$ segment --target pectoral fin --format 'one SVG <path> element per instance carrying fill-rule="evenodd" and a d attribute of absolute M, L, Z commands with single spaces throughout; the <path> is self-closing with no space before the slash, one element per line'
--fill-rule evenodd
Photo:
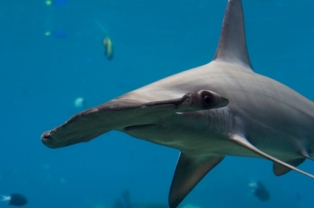
<path fill-rule="evenodd" d="M 181 153 L 179 158 L 172 182 L 169 195 L 169 204 L 170 208 L 176 208 L 180 203 L 187 195 L 197 184 L 208 172 L 223 160 L 224 156 L 213 156 L 209 157 L 204 160 L 196 158 L 191 157 L 183 153 Z"/>
<path fill-rule="evenodd" d="M 273 166 L 273 171 L 276 176 L 280 176 L 285 174 L 289 172 L 290 170 L 291 172 L 291 169 L 287 167 L 277 163 L 274 163 Z M 297 158 L 299 159 L 289 160 L 291 161 L 287 161 L 285 162 L 295 167 L 299 165 L 305 161 L 305 158 Z"/>
<path fill-rule="evenodd" d="M 241 135 L 235 134 L 230 137 L 230 140 L 252 151 L 259 155 L 272 161 L 285 167 L 296 171 L 312 178 L 314 178 L 314 175 L 312 175 L 297 168 L 291 165 L 276 158 L 272 156 L 271 156 L 264 152 L 260 150 L 250 143 L 245 137 Z"/>

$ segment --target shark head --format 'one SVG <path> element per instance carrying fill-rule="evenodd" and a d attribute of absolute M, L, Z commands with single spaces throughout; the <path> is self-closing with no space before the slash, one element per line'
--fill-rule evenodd
<path fill-rule="evenodd" d="M 114 130 L 123 132 L 137 138 L 177 149 L 181 151 L 170 189 L 169 200 L 169 207 L 175 208 L 208 172 L 221 162 L 226 155 L 253 157 L 268 159 L 273 162 L 273 172 L 278 176 L 294 170 L 313 178 L 314 176 L 297 168 L 306 158 L 311 160 L 314 148 L 313 128 L 314 124 L 314 107 L 313 103 L 296 92 L 280 83 L 254 72 L 249 58 L 246 44 L 243 13 L 241 0 L 229 0 L 226 9 L 220 38 L 214 59 L 208 64 L 179 73 L 148 85 L 75 115 L 63 124 L 52 130 L 44 132 L 41 138 L 45 145 L 52 148 L 58 148 L 89 141 L 107 132 Z"/>
<path fill-rule="evenodd" d="M 173 131 L 173 128 L 181 129 L 180 124 L 185 124 L 181 120 L 183 115 L 194 116 L 196 120 L 199 114 L 203 114 L 205 110 L 222 108 L 228 105 L 229 100 L 214 92 L 206 90 L 200 90 L 192 93 L 187 93 L 176 99 L 171 99 L 148 102 L 137 99 L 132 99 L 129 97 L 135 97 L 136 91 L 101 105 L 85 111 L 76 115 L 63 125 L 51 131 L 45 132 L 42 136 L 42 140 L 44 144 L 52 148 L 64 147 L 81 142 L 88 141 L 103 133 L 113 130 L 122 131 L 128 134 L 146 139 L 146 135 L 149 137 L 154 135 L 158 135 L 158 132 L 168 133 Z M 166 138 L 163 142 L 171 141 Z M 97 124 L 94 123 L 93 120 L 97 120 Z M 64 132 L 63 128 L 67 128 Z M 83 116 L 86 119 L 82 120 Z M 158 139 L 155 141 L 158 143 Z"/>

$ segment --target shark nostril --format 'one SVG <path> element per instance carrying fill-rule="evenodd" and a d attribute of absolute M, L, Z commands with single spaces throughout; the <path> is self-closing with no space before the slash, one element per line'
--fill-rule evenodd
<path fill-rule="evenodd" d="M 47 131 L 43 133 L 41 137 L 42 140 L 52 140 L 52 138 L 50 132 L 51 131 Z"/>

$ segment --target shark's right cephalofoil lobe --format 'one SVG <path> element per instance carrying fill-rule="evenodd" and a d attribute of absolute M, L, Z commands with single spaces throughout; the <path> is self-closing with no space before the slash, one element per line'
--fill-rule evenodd
<path fill-rule="evenodd" d="M 244 27 L 243 13 L 241 0 L 229 0 L 224 17 L 221 35 L 214 60 L 205 65 L 176 74 L 133 91 L 95 107 L 75 115 L 62 125 L 50 131 L 43 133 L 42 142 L 49 147 L 54 148 L 63 147 L 81 142 L 86 142 L 112 130 L 124 132 L 134 137 L 177 149 L 181 151 L 170 190 L 169 199 L 169 207 L 176 208 L 184 198 L 209 171 L 222 161 L 225 155 L 253 157 L 269 159 L 273 162 L 273 171 L 275 175 L 283 175 L 292 169 L 313 178 L 314 176 L 296 168 L 307 158 L 312 160 L 314 145 L 314 104 L 309 100 L 281 83 L 254 72 L 247 51 Z"/>

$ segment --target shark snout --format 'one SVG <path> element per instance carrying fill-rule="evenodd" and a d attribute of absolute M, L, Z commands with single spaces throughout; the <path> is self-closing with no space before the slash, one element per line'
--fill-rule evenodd
<path fill-rule="evenodd" d="M 47 131 L 43 133 L 41 137 L 41 142 L 42 140 L 43 144 L 50 148 L 56 148 L 65 147 L 73 144 L 78 143 L 78 141 L 72 138 L 70 139 L 61 139 L 56 136 L 55 136 L 53 131 Z"/>
<path fill-rule="evenodd" d="M 81 142 L 86 142 L 90 140 L 90 139 L 86 137 L 86 135 L 78 137 L 75 136 L 78 136 L 74 133 L 76 132 L 70 132 L 67 134 L 59 135 L 55 133 L 55 130 L 51 130 L 53 131 L 48 131 L 44 132 L 41 136 L 41 139 L 42 143 L 48 147 L 53 148 L 53 149 L 56 148 L 64 147 Z M 71 134 L 74 136 L 69 136 L 69 134 Z"/>
<path fill-rule="evenodd" d="M 66 143 L 66 141 L 63 141 L 61 142 L 57 140 L 51 136 L 51 131 L 47 131 L 43 133 L 41 137 L 41 142 L 42 140 L 43 144 L 50 148 L 57 148 L 61 147 L 68 146 Z"/>
<path fill-rule="evenodd" d="M 43 142 L 47 140 L 50 140 L 51 139 L 50 132 L 51 131 L 47 131 L 43 133 L 41 137 L 41 138 Z"/>
<path fill-rule="evenodd" d="M 53 142 L 53 140 L 50 134 L 51 131 L 47 131 L 43 133 L 41 137 L 41 141 L 47 146 L 53 148 L 51 145 Z"/>

